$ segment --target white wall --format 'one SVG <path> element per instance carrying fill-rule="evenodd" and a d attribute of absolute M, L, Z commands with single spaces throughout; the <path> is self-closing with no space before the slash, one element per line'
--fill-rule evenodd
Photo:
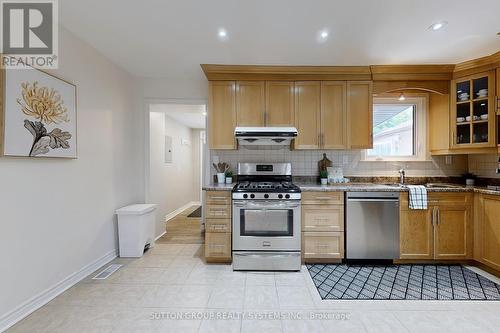
<path fill-rule="evenodd" d="M 150 202 L 158 204 L 156 231 L 157 236 L 162 234 L 165 230 L 165 216 L 186 205 L 192 202 L 199 201 L 199 153 L 197 154 L 193 151 L 199 149 L 197 143 L 193 141 L 193 132 L 190 128 L 179 123 L 161 112 L 150 112 L 150 200 Z M 172 163 L 165 163 L 164 159 L 165 143 L 165 134 L 172 137 L 173 158 Z M 182 144 L 183 139 L 190 144 Z M 197 169 L 197 177 L 194 176 Z M 198 189 L 194 189 L 196 185 Z"/>
<path fill-rule="evenodd" d="M 143 114 L 134 108 L 141 104 L 135 97 L 134 81 L 131 76 L 61 26 L 59 46 L 59 68 L 54 74 L 77 85 L 78 129 L 78 160 L 50 159 L 0 158 L 0 261 L 3 268 L 0 277 L 0 330 L 10 312 L 18 308 L 25 302 L 107 254 L 113 256 L 117 247 L 115 209 L 121 206 L 142 201 L 144 192 L 142 161 L 142 127 L 136 126 Z"/>

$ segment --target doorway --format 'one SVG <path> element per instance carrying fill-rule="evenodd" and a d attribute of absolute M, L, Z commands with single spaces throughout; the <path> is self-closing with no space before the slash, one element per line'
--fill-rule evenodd
<path fill-rule="evenodd" d="M 156 234 L 158 239 L 168 230 L 174 232 L 183 228 L 166 228 L 170 221 L 178 221 L 177 216 L 186 216 L 198 208 L 202 199 L 202 186 L 204 182 L 203 168 L 206 151 L 205 129 L 206 125 L 206 104 L 150 103 L 148 110 L 148 130 L 149 136 L 147 144 L 148 151 L 146 180 L 147 184 L 146 195 L 148 202 L 157 204 L 157 213 Z M 190 230 L 197 230 L 192 226 L 198 223 L 201 231 L 201 216 L 198 220 L 186 219 L 191 225 Z"/>

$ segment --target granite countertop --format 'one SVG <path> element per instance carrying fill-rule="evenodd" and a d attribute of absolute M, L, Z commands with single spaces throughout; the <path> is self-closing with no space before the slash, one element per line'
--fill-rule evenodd
<path fill-rule="evenodd" d="M 206 185 L 202 187 L 203 190 L 214 191 L 231 191 L 235 185 L 235 183 L 231 183 L 233 184 L 212 184 Z"/>
<path fill-rule="evenodd" d="M 353 191 L 385 191 L 408 192 L 407 188 L 403 186 L 373 183 L 349 183 L 325 185 L 321 185 L 317 183 L 309 182 L 295 182 L 296 185 L 300 187 L 303 192 L 312 191 L 334 192 Z M 449 187 L 444 184 L 442 188 L 437 183 L 434 187 L 427 188 L 428 192 L 471 192 L 494 195 L 500 195 L 500 189 L 496 190 L 480 186 L 474 186 L 454 185 L 453 187 Z M 203 190 L 218 191 L 231 191 L 235 184 L 211 184 L 203 187 Z"/>

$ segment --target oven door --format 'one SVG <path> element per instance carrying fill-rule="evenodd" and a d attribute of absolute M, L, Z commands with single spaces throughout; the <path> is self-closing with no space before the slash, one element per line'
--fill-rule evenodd
<path fill-rule="evenodd" d="M 256 201 L 235 200 L 233 203 L 233 250 L 237 251 L 252 250 L 260 250 L 267 251 L 271 250 L 292 251 L 300 251 L 301 245 L 300 234 L 301 230 L 300 219 L 300 201 Z"/>

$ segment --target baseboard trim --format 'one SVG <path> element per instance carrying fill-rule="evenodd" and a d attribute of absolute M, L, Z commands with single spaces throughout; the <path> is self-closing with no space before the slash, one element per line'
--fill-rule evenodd
<path fill-rule="evenodd" d="M 116 249 L 109 252 L 61 281 L 25 302 L 13 310 L 0 317 L 0 332 L 3 332 L 53 299 L 104 265 L 108 263 L 117 257 L 117 251 Z"/>
<path fill-rule="evenodd" d="M 164 232 L 160 234 L 160 235 L 155 238 L 155 242 L 160 238 L 166 234 L 166 231 L 164 231 Z"/>
<path fill-rule="evenodd" d="M 172 219 L 176 216 L 178 215 L 185 210 L 195 205 L 200 205 L 200 202 L 198 201 L 193 201 L 189 202 L 183 206 L 166 215 L 165 218 L 165 223 Z"/>

